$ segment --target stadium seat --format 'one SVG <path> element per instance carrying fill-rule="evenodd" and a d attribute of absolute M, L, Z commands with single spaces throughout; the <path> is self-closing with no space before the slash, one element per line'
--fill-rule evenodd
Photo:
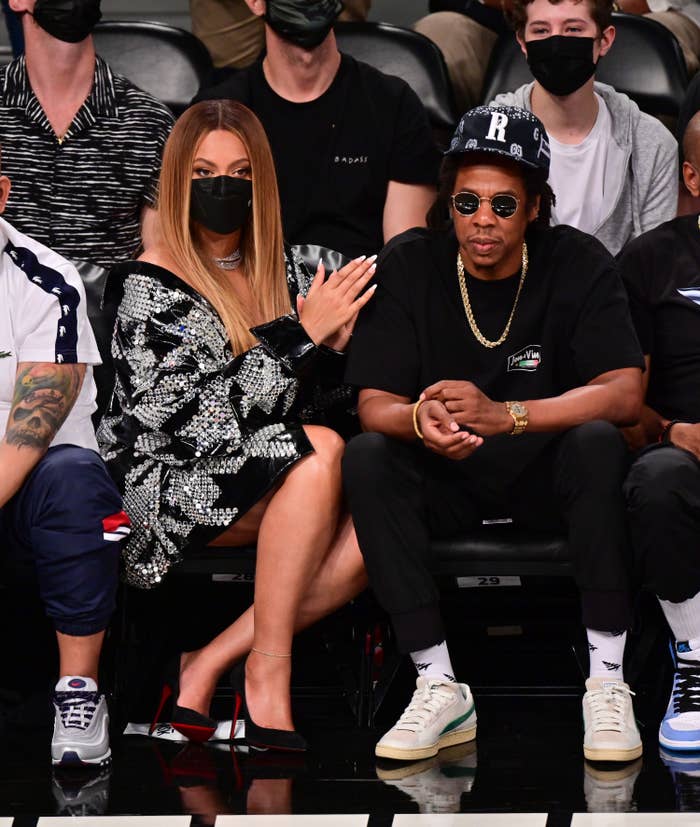
<path fill-rule="evenodd" d="M 438 136 L 449 137 L 459 118 L 454 99 L 451 85 L 442 53 L 434 43 L 426 37 L 414 31 L 385 23 L 366 22 L 362 23 L 337 23 L 335 31 L 339 49 L 387 74 L 401 77 L 415 91 L 427 110 L 433 129 Z"/>
<path fill-rule="evenodd" d="M 687 71 L 681 49 L 674 35 L 660 24 L 643 16 L 615 13 L 612 19 L 616 29 L 616 38 L 610 53 L 600 60 L 596 75 L 597 79 L 630 96 L 647 113 L 676 117 L 688 83 Z M 532 75 L 514 35 L 509 32 L 500 36 L 494 48 L 485 77 L 481 98 L 483 103 L 489 103 L 498 93 L 511 91 L 532 80 Z"/>
<path fill-rule="evenodd" d="M 211 58 L 205 46 L 192 34 L 186 31 L 156 22 L 109 21 L 98 24 L 94 32 L 96 50 L 109 64 L 114 71 L 124 76 L 138 87 L 150 93 L 169 107 L 176 116 L 183 112 L 213 67 Z"/>

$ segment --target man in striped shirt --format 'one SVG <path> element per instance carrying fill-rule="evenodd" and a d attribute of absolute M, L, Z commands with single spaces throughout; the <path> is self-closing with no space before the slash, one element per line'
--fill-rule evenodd
<path fill-rule="evenodd" d="M 129 520 L 122 511 L 121 498 L 98 453 L 90 414 L 95 410 L 95 388 L 91 370 L 101 359 L 87 318 L 83 285 L 75 268 L 61 256 L 22 233 L 0 217 L 0 545 L 3 566 L 11 574 L 11 581 L 38 591 L 46 613 L 55 628 L 60 658 L 60 677 L 54 695 L 55 720 L 51 754 L 55 766 L 98 766 L 110 757 L 107 708 L 104 695 L 97 690 L 97 671 L 104 633 L 114 609 L 118 572 L 119 542 L 129 533 Z M 10 190 L 10 180 L 3 174 L 0 178 L 0 213 L 4 209 Z"/>
<path fill-rule="evenodd" d="M 151 234 L 162 150 L 174 120 L 165 106 L 112 71 L 95 52 L 91 31 L 100 17 L 99 0 L 57 4 L 43 0 L 10 0 L 10 8 L 21 17 L 25 40 L 25 54 L 0 70 L 0 141 L 3 170 L 14 182 L 6 214 L 13 225 L 71 260 L 87 260 L 106 267 L 132 256 Z"/>

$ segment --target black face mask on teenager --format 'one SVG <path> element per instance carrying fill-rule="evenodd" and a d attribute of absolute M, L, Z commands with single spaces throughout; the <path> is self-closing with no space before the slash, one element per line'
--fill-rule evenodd
<path fill-rule="evenodd" d="M 343 7 L 343 3 L 338 0 L 268 0 L 265 20 L 277 35 L 293 44 L 306 49 L 312 49 L 319 45 L 326 38 Z"/>
<path fill-rule="evenodd" d="M 594 38 L 556 35 L 546 38 L 526 42 L 527 61 L 534 77 L 544 89 L 556 96 L 565 96 L 571 94 L 584 85 L 595 72 L 596 65 L 593 59 Z"/>
<path fill-rule="evenodd" d="M 252 203 L 252 181 L 242 178 L 236 178 L 226 175 L 192 180 L 190 214 L 191 218 L 213 232 L 221 234 L 229 234 L 242 227 L 248 218 Z"/>
<path fill-rule="evenodd" d="M 77 44 L 89 36 L 101 18 L 100 0 L 37 0 L 33 13 L 36 23 L 50 35 L 61 41 Z"/>

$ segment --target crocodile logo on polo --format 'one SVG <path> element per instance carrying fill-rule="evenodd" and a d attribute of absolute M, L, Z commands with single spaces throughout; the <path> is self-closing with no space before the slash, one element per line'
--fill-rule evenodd
<path fill-rule="evenodd" d="M 11 351 L 6 351 L 0 350 L 0 359 L 4 358 L 11 357 L 12 354 Z"/>

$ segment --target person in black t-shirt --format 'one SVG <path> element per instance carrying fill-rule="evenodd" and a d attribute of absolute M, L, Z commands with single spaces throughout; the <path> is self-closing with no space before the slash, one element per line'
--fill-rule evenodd
<path fill-rule="evenodd" d="M 622 669 L 625 632 L 630 623 L 624 503 L 621 488 L 628 466 L 625 442 L 615 425 L 635 424 L 640 411 L 642 357 L 614 260 L 597 240 L 569 226 L 548 227 L 553 194 L 547 184 L 550 145 L 543 125 L 532 113 L 514 107 L 477 108 L 464 115 L 443 163 L 440 191 L 427 230 L 413 229 L 390 242 L 380 257 L 376 295 L 357 322 L 345 379 L 360 388 L 359 414 L 365 432 L 349 443 L 344 460 L 344 483 L 371 585 L 391 617 L 400 650 L 410 652 L 420 675 L 414 697 L 398 723 L 377 744 L 376 755 L 398 759 L 425 758 L 444 746 L 475 737 L 476 719 L 469 687 L 454 680 L 438 605 L 438 593 L 429 569 L 430 537 L 454 535 L 481 524 L 482 519 L 509 515 L 519 527 L 566 528 L 591 652 L 591 673 L 584 698 L 585 754 L 590 760 L 629 760 L 643 751 Z M 447 229 L 436 228 L 448 216 Z"/>
<path fill-rule="evenodd" d="M 402 79 L 386 75 L 338 51 L 331 27 L 343 5 L 335 0 L 321 0 L 313 3 L 291 0 L 246 0 L 252 12 L 265 16 L 266 55 L 250 67 L 235 73 L 215 87 L 200 90 L 195 100 L 232 97 L 254 110 L 268 134 L 277 169 L 286 241 L 293 245 L 320 245 L 350 257 L 378 252 L 389 238 L 413 226 L 425 226 L 425 215 L 435 196 L 439 157 L 433 141 L 427 115 L 418 97 Z"/>
<path fill-rule="evenodd" d="M 624 250 L 620 258 L 621 271 L 629 294 L 632 314 L 648 367 L 645 400 L 640 425 L 627 433 L 633 447 L 642 449 L 625 483 L 632 543 L 645 584 L 657 595 L 676 642 L 676 674 L 668 710 L 661 724 L 659 736 L 661 746 L 676 750 L 700 749 L 700 552 L 700 355 L 700 215 L 681 216 L 639 237 Z M 700 196 L 700 113 L 693 117 L 685 133 L 683 174 L 686 186 L 694 197 Z"/>

